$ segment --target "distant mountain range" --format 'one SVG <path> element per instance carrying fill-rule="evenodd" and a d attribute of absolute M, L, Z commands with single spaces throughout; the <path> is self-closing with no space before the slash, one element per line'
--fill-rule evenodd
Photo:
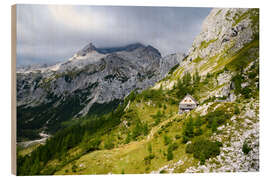
<path fill-rule="evenodd" d="M 23 137 L 34 138 L 33 134 L 44 130 L 52 133 L 61 127 L 61 122 L 69 120 L 73 118 L 88 115 L 103 114 L 109 112 L 119 104 L 127 94 L 134 90 L 141 90 L 153 85 L 167 74 L 171 68 L 180 63 L 184 57 L 184 54 L 175 54 L 162 58 L 160 52 L 155 48 L 150 45 L 146 46 L 140 43 L 136 43 L 121 47 L 103 48 L 96 48 L 91 42 L 72 57 L 66 61 L 49 66 L 47 65 L 35 65 L 22 68 L 17 68 L 17 81 L 18 133 L 18 137 Z"/>

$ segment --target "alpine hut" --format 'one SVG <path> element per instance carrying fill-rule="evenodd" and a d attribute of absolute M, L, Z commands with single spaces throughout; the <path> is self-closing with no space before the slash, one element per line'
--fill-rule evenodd
<path fill-rule="evenodd" d="M 180 101 L 179 106 L 179 114 L 182 114 L 183 112 L 187 112 L 197 107 L 198 106 L 198 102 L 190 95 L 188 94 Z"/>

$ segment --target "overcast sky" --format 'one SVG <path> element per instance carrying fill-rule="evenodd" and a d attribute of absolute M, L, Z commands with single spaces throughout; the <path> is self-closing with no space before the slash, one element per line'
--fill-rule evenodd
<path fill-rule="evenodd" d="M 17 65 L 40 64 L 50 64 L 61 61 L 65 61 L 75 53 L 86 45 L 91 42 L 97 47 L 112 47 L 124 45 L 131 43 L 140 42 L 146 45 L 151 45 L 158 49 L 163 56 L 177 52 L 187 52 L 195 37 L 200 33 L 202 22 L 212 9 L 208 8 L 190 8 L 168 7 L 126 7 L 122 6 L 118 7 L 110 6 L 84 6 L 22 5 L 17 5 Z"/>

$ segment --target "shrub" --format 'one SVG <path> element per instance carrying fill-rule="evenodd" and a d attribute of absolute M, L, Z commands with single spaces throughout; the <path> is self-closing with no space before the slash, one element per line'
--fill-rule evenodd
<path fill-rule="evenodd" d="M 168 148 L 172 150 L 173 151 L 177 149 L 178 148 L 178 144 L 174 142 L 175 143 L 170 144 Z"/>
<path fill-rule="evenodd" d="M 77 167 L 74 163 L 72 166 L 72 172 L 76 172 L 77 171 Z"/>
<path fill-rule="evenodd" d="M 164 103 L 163 108 L 165 111 L 167 108 L 167 107 Z"/>
<path fill-rule="evenodd" d="M 168 148 L 167 155 L 167 160 L 169 161 L 173 159 L 173 152 L 171 148 Z"/>
<path fill-rule="evenodd" d="M 112 137 L 110 136 L 108 137 L 107 138 L 104 143 L 104 148 L 106 149 L 110 149 L 114 148 L 114 144 L 113 141 L 114 141 Z"/>
<path fill-rule="evenodd" d="M 131 140 L 131 133 L 129 131 L 128 133 L 125 140 L 125 144 L 128 144 Z"/>
<path fill-rule="evenodd" d="M 256 77 L 258 73 L 255 71 L 256 72 L 252 71 L 248 73 L 248 77 L 251 79 L 254 79 Z"/>
<path fill-rule="evenodd" d="M 199 136 L 202 135 L 203 131 L 202 131 L 201 127 L 196 127 L 194 130 L 194 134 L 195 136 Z"/>
<path fill-rule="evenodd" d="M 185 122 L 183 131 L 183 135 L 189 138 L 192 138 L 194 135 L 194 130 L 193 121 L 192 117 L 188 117 L 190 118 Z"/>
<path fill-rule="evenodd" d="M 179 64 L 177 64 L 171 68 L 168 74 L 172 74 L 179 66 Z"/>
<path fill-rule="evenodd" d="M 192 142 L 192 143 L 187 145 L 186 149 L 186 153 L 192 153 L 194 157 L 194 158 L 199 159 L 202 164 L 204 164 L 205 160 L 211 158 L 209 157 L 214 157 L 220 154 L 220 148 L 222 145 L 222 143 L 217 141 L 212 141 L 202 138 L 197 138 L 197 139 Z"/>
<path fill-rule="evenodd" d="M 136 91 L 133 91 L 127 96 L 126 101 L 130 101 L 128 100 L 133 101 L 136 99 L 137 93 Z"/>
<path fill-rule="evenodd" d="M 164 142 L 164 144 L 167 145 L 171 143 L 171 141 L 170 137 L 169 137 L 166 135 L 163 136 Z"/>
<path fill-rule="evenodd" d="M 246 87 L 241 90 L 241 94 L 246 98 L 250 98 L 251 96 L 251 92 L 252 90 L 248 87 Z"/>
<path fill-rule="evenodd" d="M 163 115 L 159 109 L 155 115 L 151 115 L 151 116 L 155 121 L 155 125 L 158 125 L 160 123 L 161 119 L 164 115 L 164 113 Z"/>
<path fill-rule="evenodd" d="M 243 76 L 242 78 L 241 74 L 239 74 L 235 75 L 232 79 L 233 83 L 234 81 L 235 87 L 235 93 L 236 95 L 240 94 L 241 90 L 241 84 L 243 80 Z"/>
<path fill-rule="evenodd" d="M 167 171 L 163 169 L 163 170 L 160 171 L 160 175 L 161 174 L 167 173 Z"/>
<path fill-rule="evenodd" d="M 234 114 L 236 114 L 236 115 L 240 114 L 240 110 L 238 106 L 236 104 L 234 107 Z"/>
<path fill-rule="evenodd" d="M 147 89 L 141 92 L 141 93 L 137 95 L 137 97 L 142 99 L 146 101 L 150 99 L 153 101 L 160 102 L 163 100 L 161 99 L 165 96 L 162 96 L 162 92 L 164 92 L 160 89 L 156 90 L 151 89 Z"/>
<path fill-rule="evenodd" d="M 200 127 L 203 123 L 203 122 L 202 118 L 198 115 L 197 115 L 194 121 L 194 125 L 197 127 Z"/>
<path fill-rule="evenodd" d="M 149 153 L 151 154 L 152 152 L 152 145 L 149 143 L 147 148 Z"/>
<path fill-rule="evenodd" d="M 151 164 L 151 160 L 155 158 L 155 155 L 154 154 L 150 154 L 144 158 L 145 165 Z"/>
<path fill-rule="evenodd" d="M 173 105 L 177 104 L 177 101 L 174 99 L 170 99 L 170 104 Z"/>
<path fill-rule="evenodd" d="M 83 148 L 85 151 L 86 152 L 94 151 L 99 149 L 99 146 L 101 142 L 100 137 L 99 139 L 98 137 L 88 142 L 83 144 Z"/>
<path fill-rule="evenodd" d="M 178 134 L 176 134 L 175 137 L 175 139 L 180 139 L 182 137 Z"/>
<path fill-rule="evenodd" d="M 189 138 L 187 136 L 183 135 L 182 138 L 182 143 L 184 144 L 188 142 L 189 140 Z"/>
<path fill-rule="evenodd" d="M 242 147 L 242 150 L 244 154 L 248 154 L 251 150 L 251 149 L 248 144 L 247 141 L 245 141 Z"/>
<path fill-rule="evenodd" d="M 147 135 L 149 131 L 148 124 L 146 123 L 142 123 L 139 119 L 138 121 L 137 119 L 136 124 L 132 131 L 131 138 L 134 140 L 136 140 L 138 136 L 143 135 Z"/>
<path fill-rule="evenodd" d="M 230 115 L 225 113 L 223 110 L 217 110 L 212 112 L 211 112 L 207 114 L 204 118 L 208 124 L 207 125 L 208 128 L 212 128 L 212 126 L 215 130 L 215 126 L 217 127 L 222 124 L 226 122 L 226 120 L 230 118 Z"/>
<path fill-rule="evenodd" d="M 217 123 L 217 118 L 214 118 L 212 122 L 211 127 L 212 132 L 216 131 L 217 129 L 218 124 Z"/>
<path fill-rule="evenodd" d="M 215 96 L 212 96 L 208 98 L 209 99 L 204 100 L 202 104 L 204 104 L 209 102 L 213 102 L 217 99 L 216 98 Z"/>

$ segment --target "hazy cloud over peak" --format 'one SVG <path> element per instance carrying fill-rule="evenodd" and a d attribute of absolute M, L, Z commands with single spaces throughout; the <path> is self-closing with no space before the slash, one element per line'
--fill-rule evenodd
<path fill-rule="evenodd" d="M 187 52 L 195 37 L 200 32 L 201 28 L 202 22 L 209 13 L 211 9 L 207 8 L 190 8 L 168 7 L 148 7 L 106 6 L 84 6 L 42 5 L 17 5 L 17 65 L 30 64 L 36 64 L 53 63 L 66 60 L 91 41 L 97 47 L 114 47 L 136 42 L 140 42 L 146 45 L 150 44 L 160 50 L 163 55 L 179 52 Z"/>

